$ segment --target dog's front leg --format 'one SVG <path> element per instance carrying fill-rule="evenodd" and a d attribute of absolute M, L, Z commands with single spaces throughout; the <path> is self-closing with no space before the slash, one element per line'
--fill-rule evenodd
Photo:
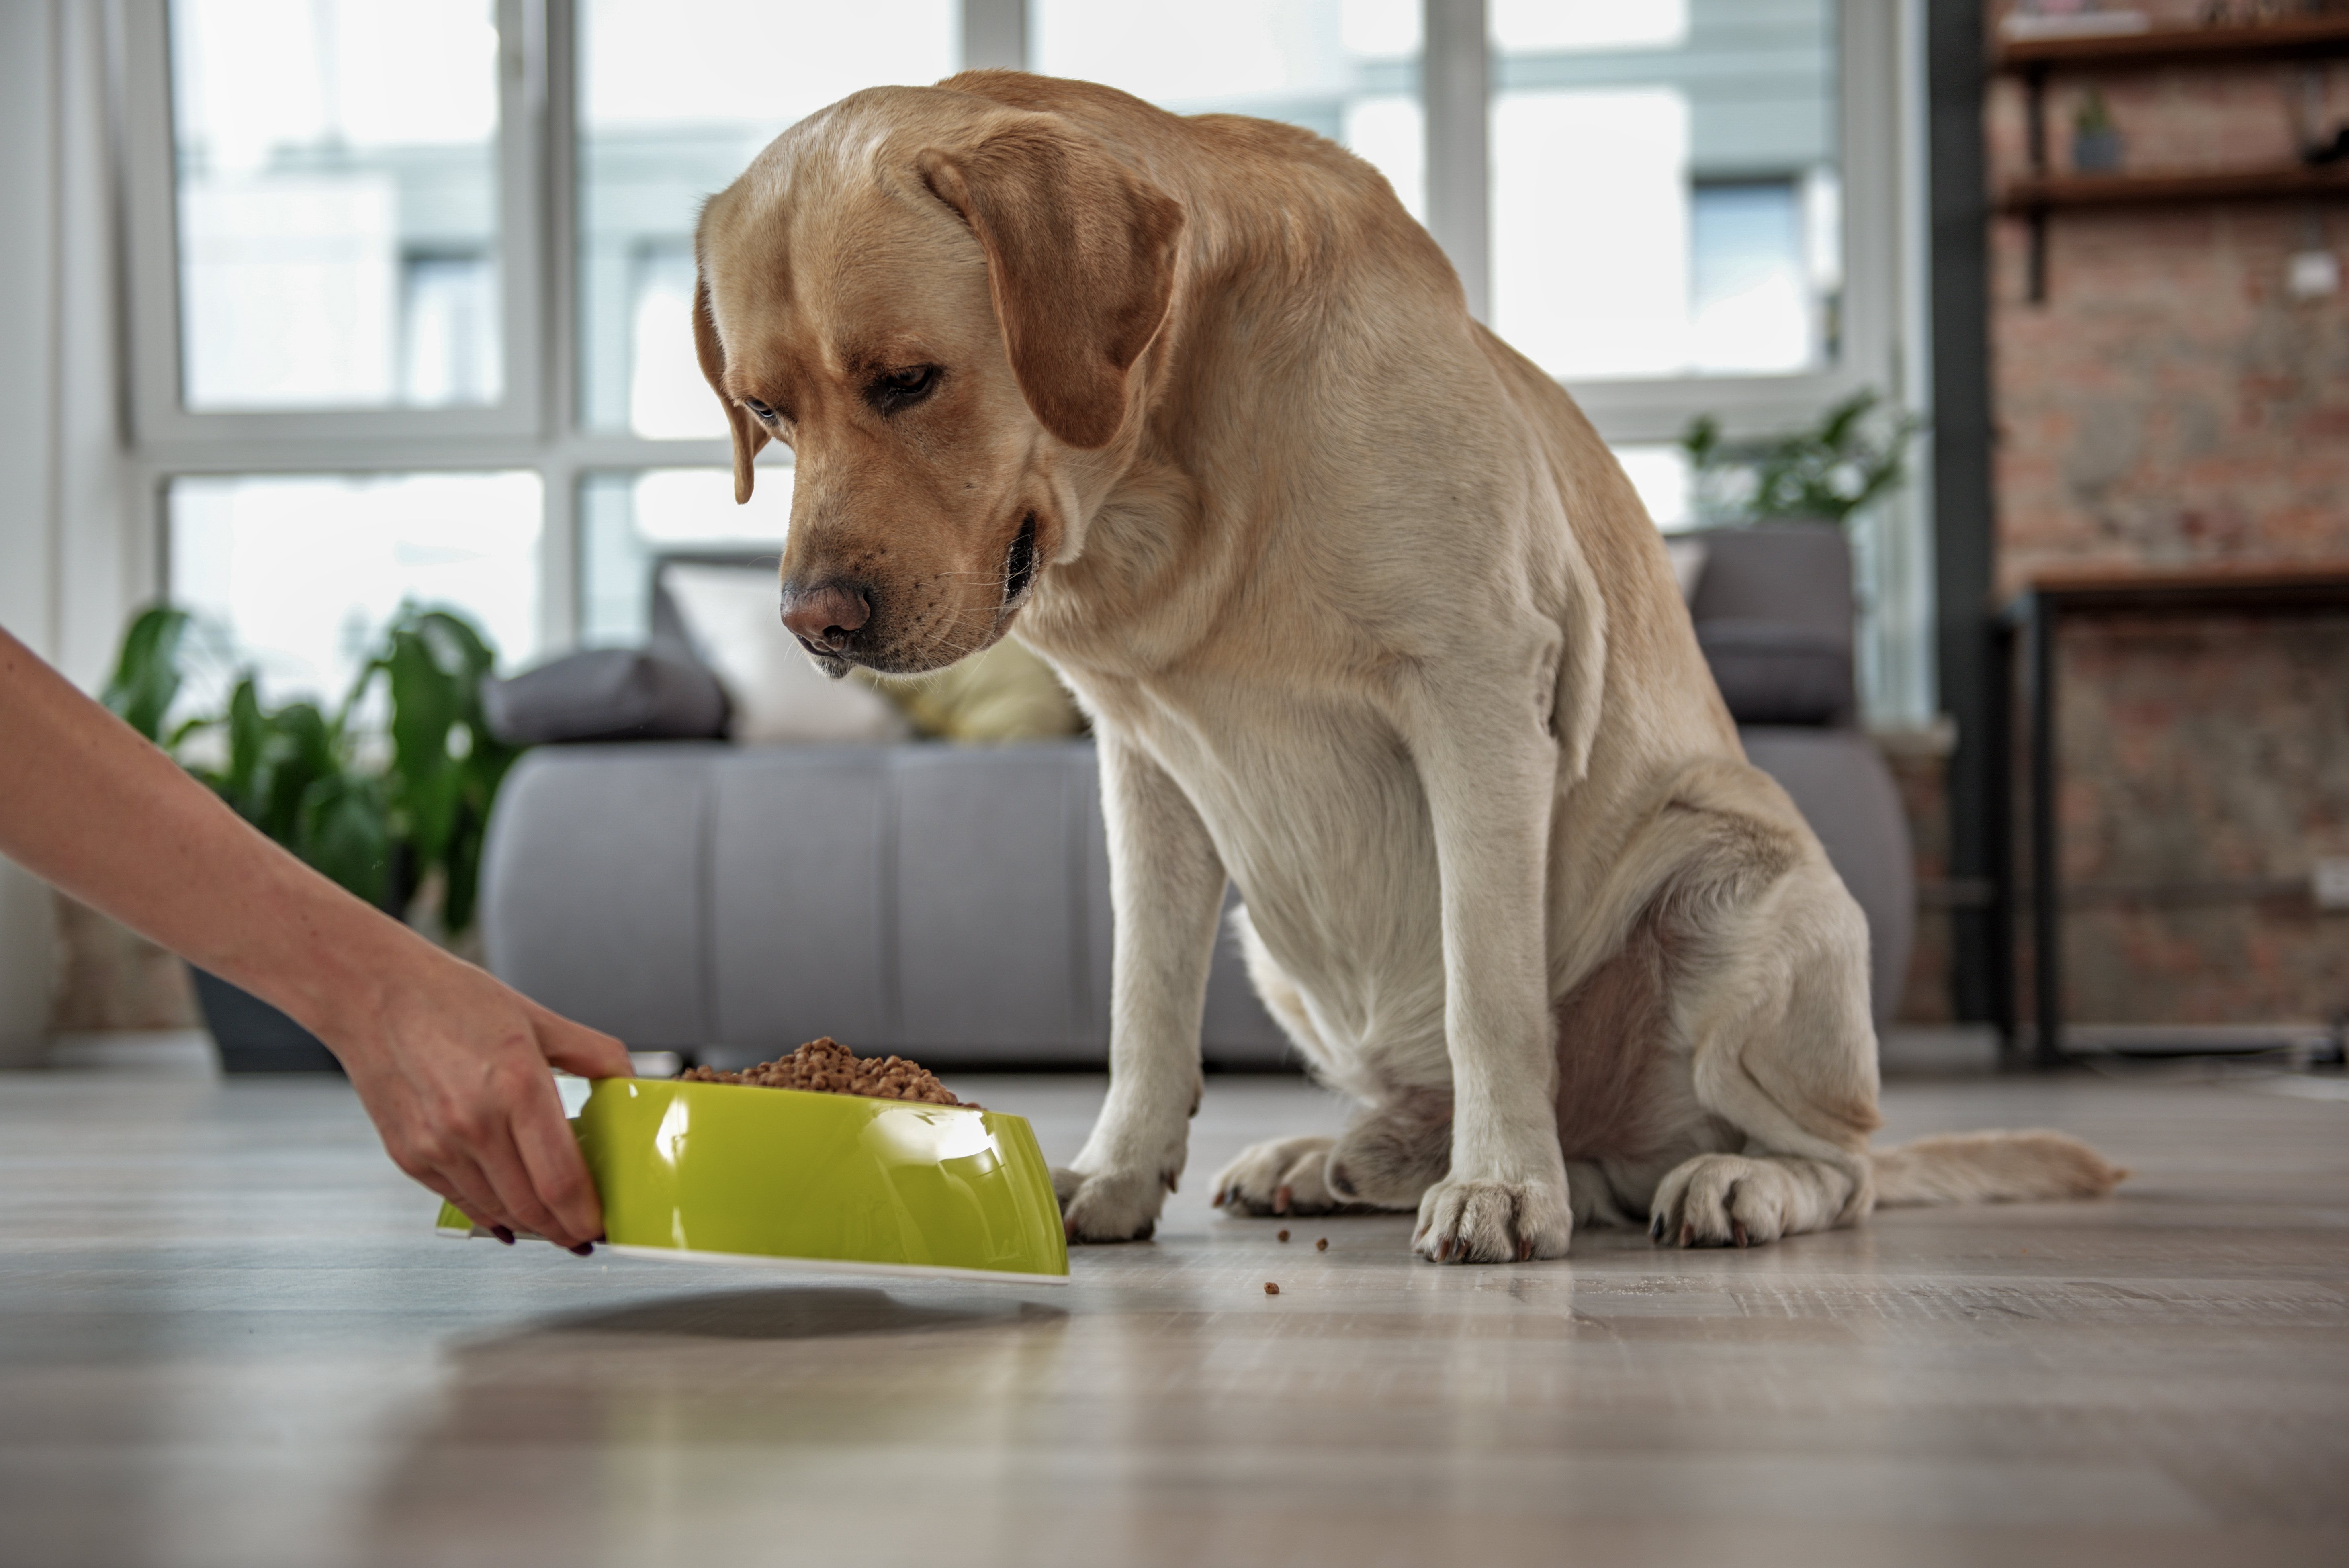
<path fill-rule="evenodd" d="M 1439 866 L 1445 1034 L 1455 1102 L 1449 1174 L 1423 1195 L 1413 1246 L 1433 1261 L 1494 1263 L 1565 1256 L 1573 1222 L 1557 1129 L 1555 1028 L 1548 991 L 1545 909 L 1550 820 L 1557 767 L 1556 743 L 1532 702 L 1501 711 L 1490 688 L 1429 704 L 1411 739 L 1431 815 Z"/>
<path fill-rule="evenodd" d="M 1200 1039 L 1205 996 L 1226 881 L 1225 870 L 1202 821 L 1173 779 L 1133 745 L 1103 733 L 1099 747 L 1110 864 L 1113 923 L 1110 1088 L 1102 1114 L 1072 1168 L 1054 1172 L 1068 1235 L 1076 1242 L 1108 1242 L 1146 1238 L 1185 1162 L 1188 1123 L 1201 1095 Z"/>

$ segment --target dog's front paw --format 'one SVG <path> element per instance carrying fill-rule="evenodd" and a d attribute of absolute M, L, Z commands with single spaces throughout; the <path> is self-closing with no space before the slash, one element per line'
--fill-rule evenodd
<path fill-rule="evenodd" d="M 1215 1206 L 1256 1216 L 1327 1213 L 1343 1206 L 1343 1201 L 1331 1193 L 1327 1183 L 1328 1157 L 1334 1140 L 1327 1137 L 1299 1137 L 1259 1143 L 1247 1149 L 1217 1177 Z"/>
<path fill-rule="evenodd" d="M 1440 1263 L 1506 1263 L 1563 1257 L 1568 1251 L 1573 1223 L 1568 1196 L 1562 1181 L 1446 1181 L 1430 1188 L 1422 1198 L 1412 1245 L 1418 1255 Z"/>
<path fill-rule="evenodd" d="M 1051 1171 L 1068 1239 L 1074 1243 L 1113 1243 L 1150 1239 L 1170 1183 L 1166 1179 L 1152 1174 L 1114 1171 L 1089 1173 L 1057 1168 Z"/>

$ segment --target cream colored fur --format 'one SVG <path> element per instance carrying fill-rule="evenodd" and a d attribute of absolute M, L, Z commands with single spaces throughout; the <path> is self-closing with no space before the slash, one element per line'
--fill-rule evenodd
<path fill-rule="evenodd" d="M 1061 1186 L 1072 1239 L 1147 1236 L 1185 1162 L 1205 985 L 1227 877 L 1247 901 L 1236 931 L 1260 993 L 1318 1075 L 1363 1107 L 1346 1137 L 1260 1145 L 1222 1173 L 1218 1201 L 1254 1212 L 1366 1203 L 1416 1210 L 1413 1248 L 1440 1262 L 1562 1256 L 1577 1222 L 1637 1222 L 1682 1243 L 1744 1243 L 1857 1220 L 1881 1197 L 2063 1196 L 2111 1185 L 2095 1153 L 2053 1134 L 1870 1156 L 1878 1085 L 1863 917 L 1784 791 L 1747 762 L 1700 654 L 1658 534 L 1608 449 L 1559 386 L 1471 319 L 1446 261 L 1368 165 L 1302 130 L 1224 117 L 1180 119 L 1106 88 L 979 72 L 929 88 L 863 92 L 790 130 L 710 207 L 702 232 L 704 363 L 736 423 L 740 485 L 770 435 L 798 449 L 785 601 L 824 581 L 856 583 L 874 622 L 813 650 L 829 667 L 933 668 L 1011 631 L 1051 659 L 1091 715 L 1099 739 L 1115 923 L 1111 1094 Z M 912 413 L 884 412 L 863 378 L 898 362 L 940 366 L 938 391 Z M 1005 562 L 1024 519 L 1043 562 L 1030 584 Z"/>

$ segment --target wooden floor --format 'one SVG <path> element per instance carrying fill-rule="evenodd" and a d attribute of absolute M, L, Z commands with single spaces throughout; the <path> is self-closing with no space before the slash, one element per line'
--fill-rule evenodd
<path fill-rule="evenodd" d="M 799 1280 L 434 1238 L 429 1202 L 392 1171 L 341 1087 L 54 1072 L 0 1076 L 0 1564 L 24 1565 L 947 1563 L 2213 1563 L 2349 1562 L 2349 1099 L 2237 1086 L 2008 1080 L 1894 1085 L 1889 1133 L 2053 1124 L 2083 1132 L 2139 1173 L 2110 1203 L 1884 1213 L 1862 1228 L 1739 1253 L 1653 1251 L 1643 1236 L 1586 1232 L 1568 1263 L 1448 1270 L 1409 1261 L 1399 1218 L 1257 1222 L 1212 1216 L 1204 1193 L 1219 1161 L 1252 1138 L 1334 1124 L 1336 1106 L 1288 1079 L 1211 1079 L 1186 1183 L 1155 1243 L 1080 1252 L 1068 1289 Z M 1097 1079 L 961 1080 L 989 1105 L 1030 1113 L 1056 1159 L 1071 1153 L 1101 1091 Z"/>

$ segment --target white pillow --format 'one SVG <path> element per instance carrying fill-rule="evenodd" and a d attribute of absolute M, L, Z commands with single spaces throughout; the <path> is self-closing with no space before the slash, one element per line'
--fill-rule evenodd
<path fill-rule="evenodd" d="M 716 675 L 732 704 L 731 738 L 745 744 L 785 742 L 895 742 L 910 737 L 909 723 L 883 697 L 862 683 L 833 679 L 820 671 L 780 621 L 778 583 L 775 573 L 758 569 L 674 563 L 662 568 L 662 584 L 675 603 L 697 654 Z"/>

